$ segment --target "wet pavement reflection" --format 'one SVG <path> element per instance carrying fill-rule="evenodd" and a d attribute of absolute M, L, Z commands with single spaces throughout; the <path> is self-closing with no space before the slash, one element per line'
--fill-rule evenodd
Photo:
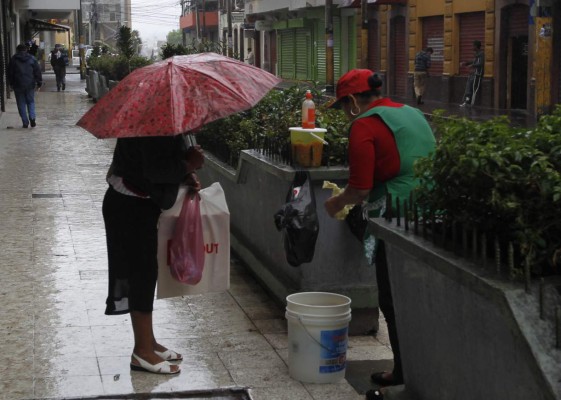
<path fill-rule="evenodd" d="M 77 74 L 69 74 L 66 92 L 57 92 L 53 74 L 45 74 L 46 85 L 37 96 L 37 127 L 23 130 L 13 97 L 7 100 L 7 109 L 0 119 L 0 200 L 2 285 L 0 292 L 0 398 L 4 400 L 98 396 L 117 396 L 134 399 L 131 393 L 167 393 L 239 388 L 248 388 L 252 399 L 282 400 L 351 400 L 363 398 L 344 380 L 336 384 L 320 385 L 303 384 L 289 378 L 286 323 L 283 309 L 274 303 L 242 266 L 234 260 L 232 266 L 231 289 L 226 293 L 186 297 L 156 301 L 154 314 L 155 334 L 165 345 L 182 353 L 185 357 L 182 374 L 170 377 L 130 371 L 129 364 L 133 341 L 129 315 L 105 317 L 104 313 L 107 282 L 107 265 L 101 205 L 106 188 L 105 176 L 114 146 L 114 140 L 98 140 L 74 124 L 92 104 Z M 377 339 L 369 336 L 351 338 L 348 356 L 350 360 L 389 359 L 391 355 L 386 333 L 382 329 Z"/>

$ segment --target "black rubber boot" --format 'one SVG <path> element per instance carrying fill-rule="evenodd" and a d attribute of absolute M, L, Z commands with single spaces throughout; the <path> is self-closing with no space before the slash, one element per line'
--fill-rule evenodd
<path fill-rule="evenodd" d="M 366 400 L 383 400 L 384 398 L 384 397 L 380 390 L 376 389 L 372 390 L 370 390 L 366 392 Z"/>

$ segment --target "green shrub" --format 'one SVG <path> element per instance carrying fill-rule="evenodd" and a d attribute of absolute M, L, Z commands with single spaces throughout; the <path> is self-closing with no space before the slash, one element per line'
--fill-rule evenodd
<path fill-rule="evenodd" d="M 215 42 L 204 39 L 198 43 L 194 38 L 190 45 L 184 46 L 181 44 L 177 44 L 166 42 L 160 49 L 160 59 L 166 59 L 173 56 L 180 55 L 186 55 L 202 53 L 207 52 L 212 52 L 222 54 L 225 47 L 224 42 Z"/>
<path fill-rule="evenodd" d="M 179 44 L 165 43 L 160 49 L 160 56 L 161 60 L 169 58 L 176 55 L 185 55 L 190 54 L 187 48 L 181 44 Z"/>
<path fill-rule="evenodd" d="M 462 118 L 444 118 L 443 113 L 437 113 L 433 122 L 440 139 L 435 152 L 428 158 L 419 161 L 416 165 L 416 170 L 421 180 L 421 186 L 417 194 L 419 205 L 426 209 L 437 210 L 449 219 L 457 222 L 468 229 L 476 229 L 490 238 L 497 237 L 502 244 L 512 242 L 518 245 L 516 267 L 521 268 L 524 262 L 530 261 L 536 274 L 553 272 L 561 251 L 561 215 L 558 211 L 561 205 L 561 110 L 559 106 L 553 114 L 542 118 L 535 129 L 527 130 L 512 128 L 506 118 L 497 118 L 483 123 Z"/>
<path fill-rule="evenodd" d="M 136 69 L 151 64 L 152 61 L 142 56 L 134 56 L 129 59 L 123 56 L 116 56 L 105 54 L 98 57 L 90 57 L 89 63 L 89 67 L 97 71 L 108 78 L 108 79 L 117 81 L 121 80 L 131 72 Z"/>
<path fill-rule="evenodd" d="M 247 149 L 266 148 L 271 155 L 287 158 L 289 149 L 290 136 L 289 127 L 301 126 L 301 109 L 307 88 L 297 84 L 287 89 L 271 91 L 252 109 L 205 125 L 197 134 L 198 141 L 201 145 L 226 162 L 235 167 L 239 159 L 240 151 Z M 322 91 L 313 86 L 312 91 L 316 105 L 316 126 L 327 129 L 325 140 L 330 144 L 324 147 L 322 165 L 337 165 L 346 163 L 347 145 L 347 127 L 348 121 L 342 111 L 327 109 Z"/>

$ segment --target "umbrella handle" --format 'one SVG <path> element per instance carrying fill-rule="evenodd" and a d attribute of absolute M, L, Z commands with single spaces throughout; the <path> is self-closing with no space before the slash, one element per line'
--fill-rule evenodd
<path fill-rule="evenodd" d="M 187 147 L 196 146 L 197 144 L 195 137 L 193 134 L 186 134 L 185 136 L 184 134 L 184 139 L 187 146 Z"/>

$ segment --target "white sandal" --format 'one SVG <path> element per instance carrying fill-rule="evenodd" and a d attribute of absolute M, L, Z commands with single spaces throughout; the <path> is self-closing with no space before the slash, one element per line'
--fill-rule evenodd
<path fill-rule="evenodd" d="M 132 356 L 140 365 L 133 364 L 132 361 L 130 364 L 131 370 L 149 372 L 157 374 L 175 374 L 180 373 L 181 369 L 178 365 L 178 369 L 174 371 L 170 367 L 174 364 L 171 364 L 167 361 L 163 361 L 157 364 L 151 364 L 138 356 L 133 352 Z"/>
<path fill-rule="evenodd" d="M 156 355 L 157 355 L 166 361 L 181 361 L 183 360 L 183 356 L 172 350 L 168 349 L 164 352 L 154 351 Z"/>

